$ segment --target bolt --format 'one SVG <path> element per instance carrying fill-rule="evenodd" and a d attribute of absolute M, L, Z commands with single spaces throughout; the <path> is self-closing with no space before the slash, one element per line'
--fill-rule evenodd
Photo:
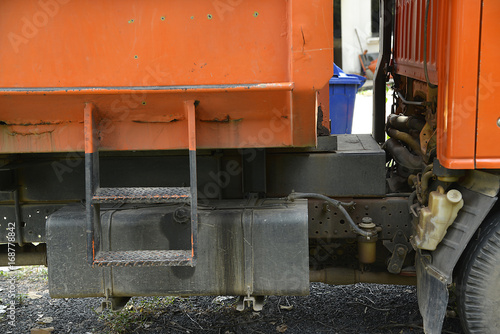
<path fill-rule="evenodd" d="M 323 207 L 323 211 L 326 212 L 330 212 L 330 207 L 329 205 L 325 203 Z"/>
<path fill-rule="evenodd" d="M 405 252 L 403 248 L 398 248 L 397 253 L 398 255 L 403 256 Z"/>
<path fill-rule="evenodd" d="M 370 217 L 364 217 L 363 216 L 362 221 L 359 225 L 362 229 L 371 229 L 376 227 L 376 226 L 373 222 L 372 218 Z"/>
<path fill-rule="evenodd" d="M 497 121 L 497 126 L 499 126 L 500 128 L 500 118 L 498 118 Z"/>
<path fill-rule="evenodd" d="M 174 211 L 173 216 L 174 221 L 175 221 L 180 224 L 186 224 L 190 219 L 190 213 L 186 208 L 182 207 L 180 207 Z"/>

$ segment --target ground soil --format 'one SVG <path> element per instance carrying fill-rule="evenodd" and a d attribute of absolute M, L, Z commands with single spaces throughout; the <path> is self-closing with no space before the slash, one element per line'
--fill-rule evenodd
<path fill-rule="evenodd" d="M 7 282 L 14 276 L 16 280 L 16 312 L 15 328 L 10 324 L 5 313 L 0 314 L 0 333 L 30 333 L 31 329 L 53 327 L 53 333 L 149 333 L 219 333 L 223 334 L 250 333 L 371 333 L 422 333 L 422 319 L 419 314 L 415 286 L 391 286 L 371 284 L 359 284 L 348 286 L 330 286 L 319 283 L 311 284 L 310 296 L 300 297 L 286 297 L 272 296 L 268 297 L 263 310 L 259 313 L 249 310 L 239 312 L 235 310 L 236 297 L 199 297 L 183 298 L 163 297 L 133 298 L 122 311 L 98 313 L 94 310 L 100 306 L 102 299 L 98 298 L 68 299 L 50 299 L 48 289 L 47 272 L 44 267 L 29 267 L 10 272 L 0 271 L 0 311 L 9 302 Z M 451 308 L 445 321 L 443 333 L 462 333 L 459 321 Z"/>

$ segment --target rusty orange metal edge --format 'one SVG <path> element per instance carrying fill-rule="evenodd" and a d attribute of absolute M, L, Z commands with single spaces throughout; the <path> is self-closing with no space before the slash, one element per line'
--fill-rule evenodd
<path fill-rule="evenodd" d="M 114 94 L 118 93 L 123 94 L 140 92 L 149 94 L 156 93 L 170 93 L 174 94 L 190 92 L 207 93 L 234 92 L 251 91 L 290 91 L 294 89 L 294 82 L 281 82 L 279 83 L 238 84 L 230 85 L 197 85 L 175 86 L 149 86 L 145 87 L 141 86 L 135 87 L 59 87 L 37 88 L 0 88 L 0 95 L 73 95 L 96 94 Z"/>
<path fill-rule="evenodd" d="M 193 100 L 186 100 L 188 101 L 184 101 L 187 119 L 188 119 L 188 134 L 189 150 L 197 151 L 196 150 L 196 141 L 195 108 L 195 101 Z"/>
<path fill-rule="evenodd" d="M 98 140 L 96 131 L 95 122 L 95 107 L 93 103 L 86 103 L 84 109 L 84 124 L 85 146 L 85 153 L 95 153 L 97 145 L 97 140 Z"/>

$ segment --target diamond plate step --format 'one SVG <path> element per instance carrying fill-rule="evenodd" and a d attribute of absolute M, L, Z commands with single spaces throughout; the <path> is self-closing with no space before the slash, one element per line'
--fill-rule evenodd
<path fill-rule="evenodd" d="M 132 188 L 98 188 L 93 196 L 93 203 L 174 203 L 190 203 L 190 187 L 134 187 Z"/>
<path fill-rule="evenodd" d="M 152 266 L 194 266 L 191 250 L 137 250 L 135 251 L 101 251 L 97 253 L 93 265 L 101 267 L 112 267 L 116 266 L 125 267 Z"/>

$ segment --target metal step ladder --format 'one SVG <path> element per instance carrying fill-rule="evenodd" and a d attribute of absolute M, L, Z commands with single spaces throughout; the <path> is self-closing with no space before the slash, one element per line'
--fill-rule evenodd
<path fill-rule="evenodd" d="M 196 154 L 195 101 L 185 101 L 185 109 L 188 122 L 190 179 L 190 187 L 167 187 L 101 188 L 99 174 L 99 135 L 97 127 L 98 121 L 98 114 L 95 106 L 91 103 L 87 103 L 84 110 L 86 200 L 87 258 L 90 266 L 195 266 L 197 255 L 197 189 Z M 190 204 L 191 218 L 191 250 L 142 250 L 120 251 L 106 251 L 100 250 L 101 231 L 100 216 L 100 205 L 110 203 L 137 203 L 146 204 L 169 203 Z"/>

